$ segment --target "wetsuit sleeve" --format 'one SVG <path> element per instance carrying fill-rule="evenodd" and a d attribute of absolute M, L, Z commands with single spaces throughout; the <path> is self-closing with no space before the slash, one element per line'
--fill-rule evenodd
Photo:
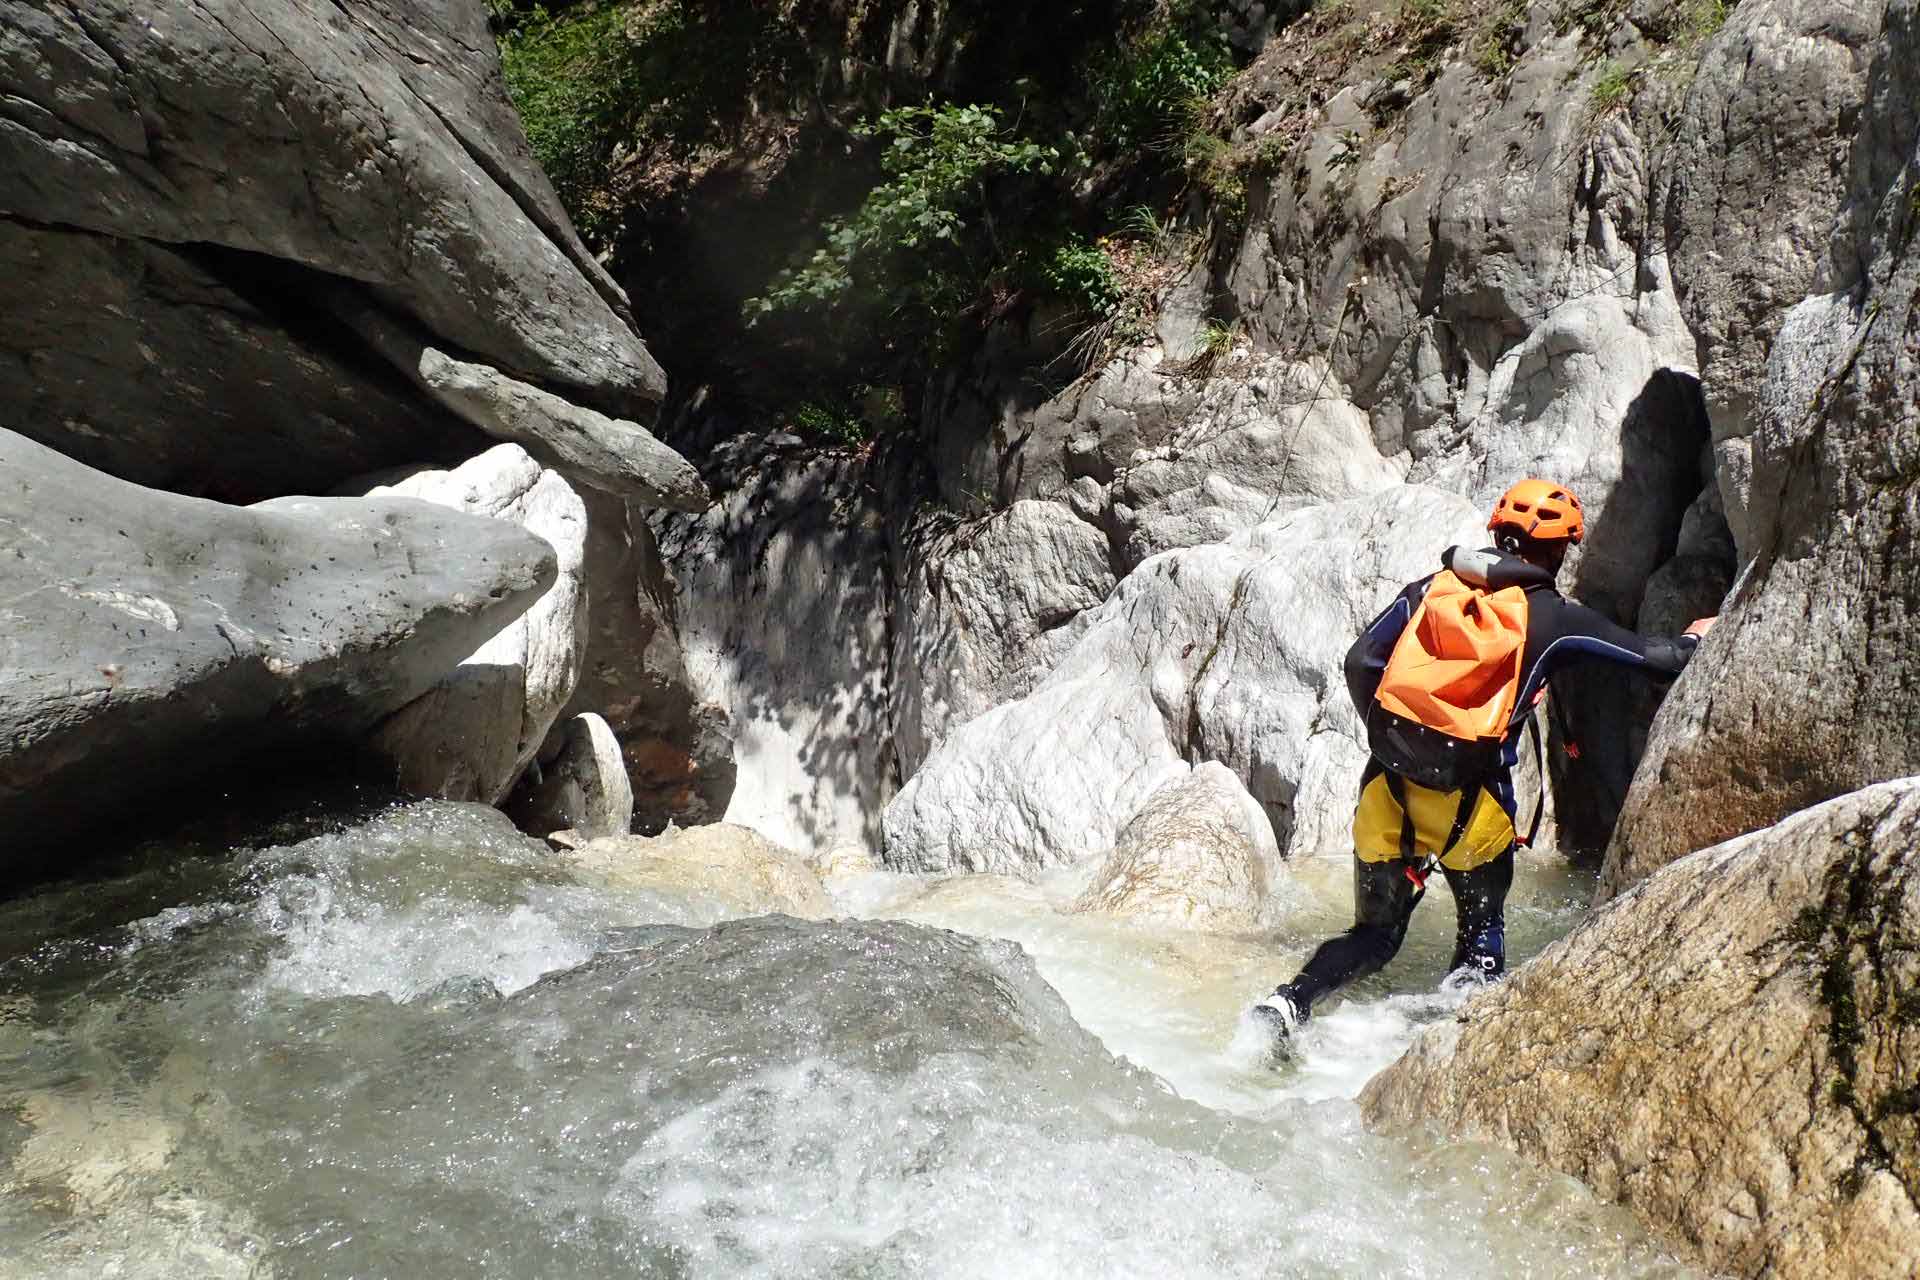
<path fill-rule="evenodd" d="M 1365 720 L 1393 649 L 1418 606 L 1432 580 L 1431 575 L 1409 585 L 1378 615 L 1371 621 L 1348 651 L 1344 663 L 1344 672 L 1350 696 L 1360 717 Z"/>
<path fill-rule="evenodd" d="M 1698 643 L 1694 636 L 1645 638 L 1620 626 L 1594 610 L 1546 592 L 1530 593 L 1530 646 L 1537 655 L 1525 686 L 1528 696 L 1553 673 L 1581 661 L 1607 661 L 1640 668 L 1652 674 L 1671 678 L 1684 669 Z"/>

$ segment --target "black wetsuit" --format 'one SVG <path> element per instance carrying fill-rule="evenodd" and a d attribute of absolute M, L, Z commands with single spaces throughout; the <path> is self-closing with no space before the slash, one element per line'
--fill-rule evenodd
<path fill-rule="evenodd" d="M 1488 587 L 1520 586 L 1527 593 L 1528 631 L 1522 656 L 1519 707 L 1531 710 L 1536 694 L 1555 672 L 1582 661 L 1607 661 L 1640 668 L 1666 680 L 1683 670 L 1698 641 L 1693 637 L 1645 638 L 1558 594 L 1551 571 L 1503 555 L 1488 576 Z M 1321 944 L 1289 987 L 1301 1014 L 1325 992 L 1381 969 L 1398 952 L 1421 892 L 1403 861 L 1366 861 L 1355 856 L 1355 924 L 1350 930 Z M 1467 872 L 1441 866 L 1457 907 L 1456 946 L 1449 970 L 1469 967 L 1492 978 L 1504 971 L 1504 902 L 1513 877 L 1514 855 L 1513 847 Z M 1408 585 L 1366 628 L 1345 657 L 1345 675 L 1354 704 L 1364 722 L 1392 651 L 1432 582 L 1431 576 Z M 1483 783 L 1512 818 L 1516 807 L 1511 774 L 1526 716 L 1523 711 L 1508 734 L 1500 769 Z M 1362 778 L 1362 789 L 1383 770 L 1372 760 Z"/>

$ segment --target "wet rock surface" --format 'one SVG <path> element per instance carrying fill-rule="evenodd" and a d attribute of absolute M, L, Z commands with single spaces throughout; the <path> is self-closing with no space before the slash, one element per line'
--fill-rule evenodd
<path fill-rule="evenodd" d="M 1920 1129 L 1913 1103 L 1920 1080 L 1920 1033 L 1911 995 L 1920 972 L 1920 782 L 1908 779 L 1867 788 L 1673 864 L 1611 903 L 1496 989 L 1467 1004 L 1457 1021 L 1428 1031 L 1361 1096 L 1374 1124 L 1403 1130 L 1429 1123 L 1458 1134 L 1497 1140 L 1580 1178 L 1603 1196 L 1622 1200 L 1700 1264 L 1739 1275 L 1905 1277 L 1920 1249 Z"/>
<path fill-rule="evenodd" d="M 149 799 L 230 765 L 256 750 L 307 734 L 352 740 L 427 690 L 477 645 L 525 611 L 556 578 L 554 552 L 545 542 L 503 521 L 479 519 L 411 499 L 284 499 L 245 509 L 151 491 L 100 474 L 10 432 L 0 435 L 0 664 L 0 829 L 7 830 L 7 871 L 59 850 L 72 857 L 78 831 L 110 831 L 122 840 L 139 828 L 135 817 Z"/>

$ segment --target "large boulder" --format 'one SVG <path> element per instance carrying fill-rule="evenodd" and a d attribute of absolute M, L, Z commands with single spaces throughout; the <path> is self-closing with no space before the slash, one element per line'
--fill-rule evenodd
<path fill-rule="evenodd" d="M 1459 496 L 1424 487 L 1395 486 L 1368 497 L 1293 511 L 1221 543 L 1165 553 L 1140 566 L 1088 619 L 1077 643 L 1029 695 L 994 709 L 951 732 L 885 810 L 885 859 L 898 869 L 1018 872 L 1081 861 L 1114 848 L 1121 829 L 1163 785 L 1188 774 L 1192 764 L 1215 759 L 1234 772 L 1262 806 L 1283 852 L 1318 852 L 1344 845 L 1354 783 L 1365 760 L 1362 731 L 1339 673 L 1350 641 L 1401 585 L 1436 569 L 1441 549 L 1473 538 L 1482 520 Z"/>
<path fill-rule="evenodd" d="M 525 611 L 556 579 L 555 554 L 544 541 L 513 525 L 407 499 L 287 498 L 246 509 L 151 491 L 100 474 L 10 432 L 0 431 L 0 665 L 0 829 L 8 833 L 0 869 L 16 874 L 49 849 L 82 847 L 87 833 L 128 834 L 148 801 L 245 762 L 260 749 L 318 734 L 353 741 L 430 688 L 473 649 Z"/>
<path fill-rule="evenodd" d="M 1278 850 L 1266 814 L 1231 771 L 1216 761 L 1208 761 L 1161 787 L 1120 831 L 1118 842 L 1071 907 L 1072 911 L 1213 928 L 1251 928 L 1258 923 L 1278 868 Z"/>
<path fill-rule="evenodd" d="M 542 468 L 518 445 L 502 444 L 450 471 L 423 469 L 365 489 L 366 497 L 413 497 L 474 515 L 509 521 L 544 539 L 556 552 L 558 574 L 551 588 L 528 610 L 469 655 L 434 688 L 383 722 L 372 741 L 377 750 L 393 761 L 398 785 L 413 795 L 498 804 L 540 748 L 574 690 L 584 654 L 587 596 L 582 572 L 588 519 L 580 498 L 558 473 Z"/>
<path fill-rule="evenodd" d="M 385 356 L 340 319 L 364 310 L 525 382 L 619 416 L 650 421 L 665 381 L 631 325 L 624 297 L 574 234 L 501 87 L 497 54 L 481 4 L 370 0 L 320 6 L 223 0 L 162 10 L 116 0 L 73 7 L 3 0 L 0 16 L 0 205 L 10 224 L 0 249 L 13 276 L 58 275 L 66 315 L 55 317 L 33 289 L 8 289 L 0 312 L 0 424 L 141 482 L 241 496 L 330 487 L 373 462 L 394 460 L 393 436 L 410 440 L 417 458 L 464 430 L 445 407 L 396 387 Z M 319 410 L 319 439 L 302 439 L 310 404 Z"/>
<path fill-rule="evenodd" d="M 1369 1083 L 1360 1101 L 1372 1123 L 1397 1130 L 1426 1124 L 1515 1147 L 1624 1202 L 1691 1259 L 1716 1272 L 1782 1277 L 1910 1277 L 1920 1248 L 1920 1023 L 1913 994 L 1920 981 L 1920 778 L 1867 788 L 1675 863 L 1600 911 L 1453 1020 L 1424 1033 L 1404 1057 Z"/>
<path fill-rule="evenodd" d="M 1920 318 L 1920 258 L 1912 250 L 1916 167 L 1920 159 L 1920 4 L 1899 0 L 1887 6 L 1854 139 L 1851 189 L 1832 251 L 1847 264 L 1828 291 L 1802 301 L 1784 318 L 1771 353 L 1752 438 L 1753 481 L 1746 521 L 1752 551 L 1720 622 L 1663 708 L 1603 868 L 1601 894 L 1617 892 L 1674 858 L 1871 782 L 1920 771 L 1920 717 L 1913 712 L 1920 681 L 1920 560 L 1912 534 L 1920 490 L 1920 357 L 1910 337 Z"/>

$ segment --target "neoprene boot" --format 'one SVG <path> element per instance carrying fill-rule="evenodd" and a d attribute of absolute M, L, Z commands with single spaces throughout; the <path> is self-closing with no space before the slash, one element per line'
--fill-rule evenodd
<path fill-rule="evenodd" d="M 1309 1018 L 1308 1005 L 1296 996 L 1290 984 L 1281 984 L 1269 997 L 1253 1006 L 1251 1011 L 1256 1020 L 1267 1029 L 1272 1039 L 1271 1058 L 1276 1063 L 1289 1059 L 1292 1055 L 1292 1042 L 1295 1031 Z"/>

